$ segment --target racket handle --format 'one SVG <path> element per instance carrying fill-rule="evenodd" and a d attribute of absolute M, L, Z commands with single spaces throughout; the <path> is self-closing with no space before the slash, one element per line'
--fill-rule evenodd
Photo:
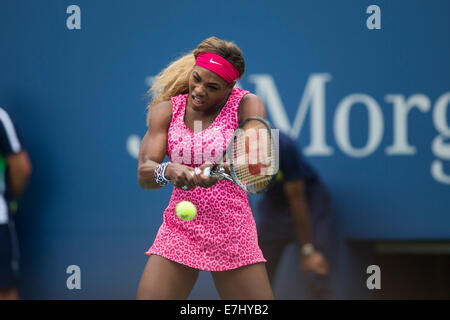
<path fill-rule="evenodd" d="M 210 177 L 211 175 L 211 167 L 208 167 L 203 170 L 203 175 L 207 177 Z"/>

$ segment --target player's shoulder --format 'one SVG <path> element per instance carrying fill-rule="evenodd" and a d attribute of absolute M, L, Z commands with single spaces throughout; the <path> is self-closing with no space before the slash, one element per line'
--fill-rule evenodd
<path fill-rule="evenodd" d="M 151 107 L 150 112 L 156 114 L 163 114 L 172 113 L 172 108 L 173 104 L 171 100 L 167 100 L 158 103 Z"/>
<path fill-rule="evenodd" d="M 253 93 L 249 92 L 244 95 L 241 100 L 241 105 L 246 104 L 252 103 L 250 104 L 257 103 L 262 103 L 263 105 L 263 101 L 260 97 Z"/>
<path fill-rule="evenodd" d="M 171 100 L 166 100 L 168 101 L 163 101 L 156 104 L 150 108 L 148 115 L 148 122 L 149 126 L 152 122 L 154 124 L 153 125 L 157 123 L 164 125 L 168 125 L 170 122 L 172 115 L 172 107 L 173 105 Z"/>
<path fill-rule="evenodd" d="M 247 93 L 249 94 L 244 95 L 241 100 L 239 105 L 238 112 L 238 118 L 239 122 L 249 117 L 254 116 L 260 116 L 266 119 L 266 114 L 265 107 L 264 103 L 262 99 L 256 95 L 251 93 Z"/>

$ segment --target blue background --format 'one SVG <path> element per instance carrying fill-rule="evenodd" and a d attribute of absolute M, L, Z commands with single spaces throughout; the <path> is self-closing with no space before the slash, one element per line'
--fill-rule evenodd
<path fill-rule="evenodd" d="M 241 87 L 253 91 L 255 86 L 246 79 L 251 74 L 270 74 L 274 79 L 289 118 L 294 120 L 309 74 L 328 73 L 333 76 L 326 86 L 326 105 L 327 143 L 335 150 L 331 156 L 307 157 L 333 192 L 340 237 L 334 271 L 335 284 L 341 298 L 365 297 L 365 270 L 370 261 L 364 257 L 364 250 L 354 250 L 345 242 L 351 239 L 370 240 L 397 239 L 450 239 L 450 186 L 436 181 L 430 176 L 430 166 L 435 157 L 431 151 L 431 141 L 438 134 L 432 124 L 431 112 L 423 113 L 413 109 L 409 116 L 409 143 L 419 151 L 413 156 L 387 156 L 383 149 L 392 144 L 392 105 L 384 100 L 385 94 L 398 93 L 407 96 L 422 92 L 434 103 L 438 97 L 450 90 L 449 1 L 439 1 L 226 1 L 20 1 L 1 2 L 0 9 L 0 105 L 8 111 L 19 129 L 33 164 L 33 175 L 21 205 L 17 221 L 22 252 L 20 289 L 22 297 L 45 299 L 134 298 L 140 276 L 146 261 L 144 253 L 152 243 L 162 219 L 162 213 L 169 200 L 171 187 L 156 191 L 142 191 L 137 183 L 137 161 L 127 152 L 126 143 L 129 136 L 135 134 L 141 137 L 145 134 L 147 77 L 155 75 L 171 61 L 212 35 L 235 42 L 242 49 L 247 65 Z M 375 152 L 365 158 L 352 158 L 342 152 L 336 144 L 333 132 L 334 111 L 341 100 L 351 93 L 366 93 L 377 101 L 383 113 L 385 127 L 382 142 Z M 279 298 L 292 297 L 302 284 L 302 276 L 297 274 L 296 249 L 290 246 L 283 261 L 275 291 Z M 354 147 L 363 147 L 367 139 L 367 111 L 354 107 L 350 119 L 351 142 Z M 209 274 L 203 271 L 190 298 L 213 299 L 218 298 Z M 72 264 L 80 266 L 82 273 L 82 290 L 67 290 L 65 269 Z M 366 8 L 373 3 L 381 7 L 381 30 L 368 30 Z M 68 30 L 66 8 L 74 3 L 81 8 L 81 30 Z M 309 144 L 309 115 L 297 141 L 300 148 Z"/>

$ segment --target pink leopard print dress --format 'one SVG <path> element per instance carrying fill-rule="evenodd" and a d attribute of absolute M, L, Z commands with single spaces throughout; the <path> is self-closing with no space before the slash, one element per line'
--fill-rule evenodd
<path fill-rule="evenodd" d="M 197 187 L 191 190 L 185 191 L 174 187 L 170 201 L 164 212 L 163 221 L 152 246 L 145 254 L 149 256 L 153 254 L 161 256 L 176 262 L 196 269 L 212 271 L 222 271 L 260 262 L 266 262 L 259 247 L 255 223 L 246 193 L 233 183 L 226 180 L 219 180 L 215 185 L 209 188 Z M 185 108 L 188 94 L 179 95 L 171 99 L 173 104 L 172 117 L 168 132 L 167 154 L 171 162 L 181 163 L 195 168 L 207 161 L 214 162 L 225 150 L 234 132 L 238 126 L 238 107 L 243 96 L 249 92 L 238 88 L 234 88 L 225 105 L 209 127 L 193 131 L 186 126 L 184 122 Z M 184 221 L 178 218 L 175 212 L 175 205 L 184 200 L 192 202 L 197 208 L 197 217 L 190 221 Z"/>

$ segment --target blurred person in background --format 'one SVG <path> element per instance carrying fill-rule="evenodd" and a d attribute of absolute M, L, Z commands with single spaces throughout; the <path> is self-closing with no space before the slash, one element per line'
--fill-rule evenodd
<path fill-rule="evenodd" d="M 16 286 L 16 274 L 18 267 L 18 244 L 13 220 L 18 204 L 18 200 L 24 191 L 29 179 L 31 172 L 31 166 L 29 158 L 20 141 L 15 127 L 8 114 L 4 109 L 0 108 L 0 300 L 15 300 L 20 298 Z"/>
<path fill-rule="evenodd" d="M 299 266 L 300 271 L 305 273 L 307 281 L 308 299 L 334 299 L 329 274 L 330 269 L 328 261 L 332 242 L 332 215 L 331 198 L 326 188 L 314 170 L 305 162 L 294 141 L 286 134 L 279 131 L 280 164 L 279 171 L 274 184 L 262 197 L 258 204 L 259 221 L 258 225 L 259 245 L 267 261 L 266 265 L 270 282 L 273 288 L 274 278 L 285 248 L 289 243 L 297 243 L 300 257 Z"/>

